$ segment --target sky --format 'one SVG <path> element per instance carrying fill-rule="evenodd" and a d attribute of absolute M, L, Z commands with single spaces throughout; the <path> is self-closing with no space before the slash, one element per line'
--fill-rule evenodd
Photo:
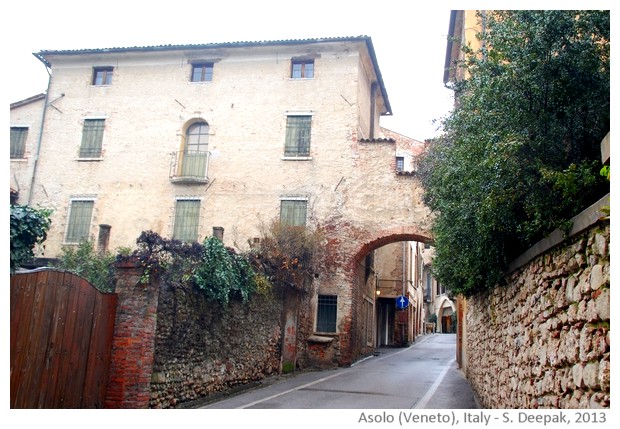
<path fill-rule="evenodd" d="M 32 55 L 42 50 L 59 50 L 185 44 L 356 36 L 371 36 L 394 116 L 381 118 L 381 125 L 403 135 L 419 140 L 435 136 L 437 125 L 432 121 L 448 114 L 452 106 L 452 92 L 443 86 L 443 75 L 450 10 L 449 6 L 433 8 L 417 13 L 408 6 L 409 2 L 385 0 L 377 10 L 377 3 L 364 0 L 314 0 L 310 2 L 297 2 L 276 0 L 211 2 L 190 0 L 152 3 L 127 0 L 107 0 L 103 2 L 78 2 L 71 0 L 46 1 L 36 0 L 8 6 L 24 12 L 3 15 L 28 17 L 7 22 L 9 38 L 5 38 L 5 48 L 9 50 L 10 67 L 4 69 L 10 76 L 4 78 L 4 96 L 12 103 L 46 91 L 48 75 L 44 65 Z"/>

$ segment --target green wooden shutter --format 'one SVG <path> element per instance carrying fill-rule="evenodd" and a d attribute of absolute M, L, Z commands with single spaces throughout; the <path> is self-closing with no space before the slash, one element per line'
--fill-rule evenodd
<path fill-rule="evenodd" d="M 102 143 L 105 120 L 103 119 L 86 119 L 84 122 L 81 146 L 79 156 L 81 158 L 96 158 L 101 156 Z"/>
<path fill-rule="evenodd" d="M 310 152 L 311 122 L 311 116 L 287 116 L 287 123 L 285 147 L 285 156 L 309 156 Z"/>
<path fill-rule="evenodd" d="M 193 241 L 198 239 L 198 232 L 200 216 L 200 200 L 177 200 L 176 204 L 174 221 L 173 238 L 176 239 L 186 241 Z"/>
<path fill-rule="evenodd" d="M 303 200 L 282 200 L 281 203 L 281 208 L 280 219 L 282 223 L 287 225 L 294 226 L 306 226 L 307 208 L 307 201 Z"/>
<path fill-rule="evenodd" d="M 10 127 L 10 159 L 19 159 L 24 157 L 25 149 L 25 144 L 28 128 L 26 127 Z"/>
<path fill-rule="evenodd" d="M 88 240 L 89 238 L 92 214 L 94 205 L 94 201 L 75 200 L 71 202 L 68 224 L 67 231 L 66 241 L 70 243 L 78 243 L 84 240 Z"/>

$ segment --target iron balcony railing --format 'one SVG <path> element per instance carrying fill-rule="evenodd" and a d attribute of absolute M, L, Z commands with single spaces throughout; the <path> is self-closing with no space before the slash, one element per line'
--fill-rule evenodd
<path fill-rule="evenodd" d="M 174 182 L 185 182 L 208 183 L 209 179 L 208 174 L 209 157 L 210 153 L 205 151 L 180 151 L 171 153 L 170 176 L 170 180 Z"/>

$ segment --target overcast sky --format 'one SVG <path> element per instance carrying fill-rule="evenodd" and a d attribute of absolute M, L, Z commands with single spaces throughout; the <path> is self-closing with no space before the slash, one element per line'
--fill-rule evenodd
<path fill-rule="evenodd" d="M 3 69 L 9 75 L 2 80 L 7 103 L 18 101 L 46 91 L 48 77 L 45 66 L 31 54 L 43 50 L 60 50 L 181 44 L 317 38 L 366 35 L 371 36 L 394 116 L 382 118 L 381 125 L 401 134 L 420 140 L 436 135 L 437 124 L 432 122 L 448 114 L 452 106 L 452 92 L 444 87 L 443 76 L 450 9 L 531 8 L 552 7 L 558 1 L 456 1 L 438 0 L 414 2 L 405 0 L 316 0 L 306 1 L 282 0 L 166 1 L 108 0 L 96 2 L 70 0 L 5 2 L 0 7 L 9 10 L 2 13 L 5 46 L 9 61 Z M 562 0 L 561 5 L 565 9 L 584 7 L 585 2 Z M 587 7 L 605 6 L 613 2 L 590 0 Z"/>

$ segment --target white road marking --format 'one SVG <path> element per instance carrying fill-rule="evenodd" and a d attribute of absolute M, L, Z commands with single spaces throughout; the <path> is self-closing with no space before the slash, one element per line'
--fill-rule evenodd
<path fill-rule="evenodd" d="M 300 390 L 308 387 L 322 382 L 343 374 L 344 370 L 343 372 L 338 372 L 331 375 L 303 385 L 281 392 L 265 398 L 260 399 L 242 406 L 236 407 L 238 409 L 248 408 L 259 403 L 267 401 L 280 396 L 285 395 L 294 391 Z"/>
<path fill-rule="evenodd" d="M 443 369 L 433 384 L 421 399 L 415 404 L 414 409 L 424 409 L 429 401 L 432 397 L 443 380 L 443 379 L 450 368 L 455 361 L 453 358 Z"/>

